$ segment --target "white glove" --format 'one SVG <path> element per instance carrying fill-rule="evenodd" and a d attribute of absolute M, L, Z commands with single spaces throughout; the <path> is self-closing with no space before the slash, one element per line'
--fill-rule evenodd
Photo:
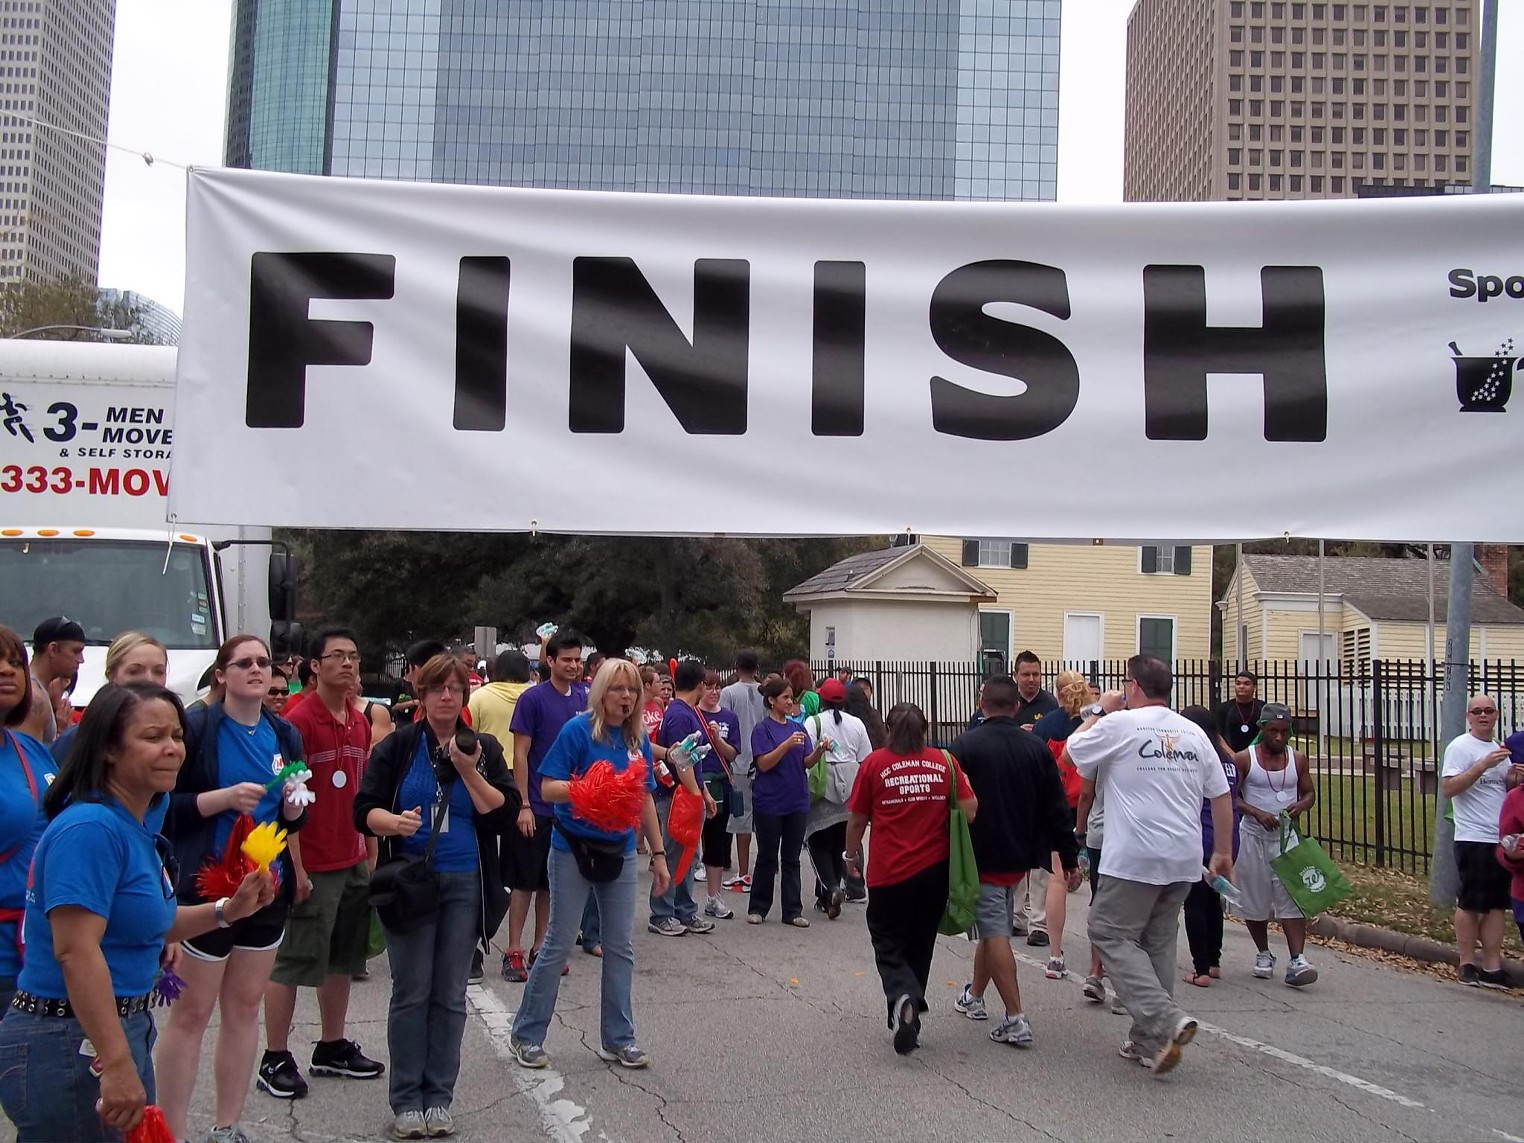
<path fill-rule="evenodd" d="M 283 791 L 285 800 L 293 805 L 303 807 L 312 805 L 316 800 L 316 794 L 306 786 L 306 781 L 313 776 L 310 770 L 303 770 L 289 777 L 285 783 Z"/>

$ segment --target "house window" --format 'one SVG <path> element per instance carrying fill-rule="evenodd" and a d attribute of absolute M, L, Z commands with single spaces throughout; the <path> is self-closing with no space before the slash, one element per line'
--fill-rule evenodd
<path fill-rule="evenodd" d="M 1371 654 L 1371 630 L 1367 627 L 1341 632 L 1341 656 L 1347 667 L 1364 671 L 1369 669 Z"/>
<path fill-rule="evenodd" d="M 1174 647 L 1175 621 L 1173 617 L 1139 616 L 1138 623 L 1138 653 L 1156 657 L 1168 663 L 1174 662 Z"/>
<path fill-rule="evenodd" d="M 1171 574 L 1185 576 L 1191 574 L 1191 548 L 1187 545 L 1153 545 L 1140 548 L 1140 570 L 1142 574 Z"/>
<path fill-rule="evenodd" d="M 1000 539 L 963 540 L 961 565 L 967 567 L 1025 569 L 1028 565 L 1029 545 L 1004 538 Z"/>
<path fill-rule="evenodd" d="M 980 610 L 979 615 L 980 643 L 980 659 L 988 665 L 993 660 L 998 660 L 998 670 L 1004 672 L 1011 656 L 1013 613 L 1007 610 L 995 611 Z"/>

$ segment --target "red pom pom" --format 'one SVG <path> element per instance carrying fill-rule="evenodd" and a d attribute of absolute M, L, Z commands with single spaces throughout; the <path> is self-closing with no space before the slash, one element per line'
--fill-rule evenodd
<path fill-rule="evenodd" d="M 242 851 L 242 844 L 254 827 L 254 821 L 249 815 L 241 814 L 234 822 L 224 854 L 220 860 L 208 859 L 196 873 L 195 880 L 197 894 L 202 900 L 211 901 L 235 895 L 246 876 L 257 867 Z M 271 875 L 278 890 L 280 883 L 278 867 L 272 864 Z"/>
<path fill-rule="evenodd" d="M 574 816 L 605 832 L 613 833 L 632 828 L 639 823 L 646 796 L 646 766 L 644 760 L 634 761 L 622 772 L 616 773 L 608 760 L 602 758 L 589 767 L 584 774 L 569 781 L 569 796 Z"/>

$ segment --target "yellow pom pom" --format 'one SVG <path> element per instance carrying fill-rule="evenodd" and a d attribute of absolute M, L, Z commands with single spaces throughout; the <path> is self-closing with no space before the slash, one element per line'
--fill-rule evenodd
<path fill-rule="evenodd" d="M 278 829 L 272 822 L 257 825 L 241 845 L 242 852 L 262 871 L 268 873 L 272 862 L 285 850 L 287 834 L 285 829 Z"/>

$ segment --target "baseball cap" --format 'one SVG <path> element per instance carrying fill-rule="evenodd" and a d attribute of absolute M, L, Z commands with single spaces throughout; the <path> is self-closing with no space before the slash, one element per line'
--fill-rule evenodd
<path fill-rule="evenodd" d="M 845 685 L 837 678 L 828 678 L 818 686 L 817 691 L 821 702 L 845 702 L 846 696 Z"/>
<path fill-rule="evenodd" d="M 34 631 L 32 642 L 34 650 L 41 650 L 51 643 L 73 641 L 82 643 L 86 641 L 85 631 L 79 623 L 65 616 L 56 616 L 43 620 Z"/>
<path fill-rule="evenodd" d="M 1290 723 L 1292 715 L 1287 705 L 1279 703 L 1266 703 L 1257 721 L 1261 725 L 1276 721 L 1285 721 Z"/>
<path fill-rule="evenodd" d="M 1510 752 L 1510 762 L 1514 765 L 1524 765 L 1524 731 L 1517 731 L 1505 738 L 1503 744 Z"/>

